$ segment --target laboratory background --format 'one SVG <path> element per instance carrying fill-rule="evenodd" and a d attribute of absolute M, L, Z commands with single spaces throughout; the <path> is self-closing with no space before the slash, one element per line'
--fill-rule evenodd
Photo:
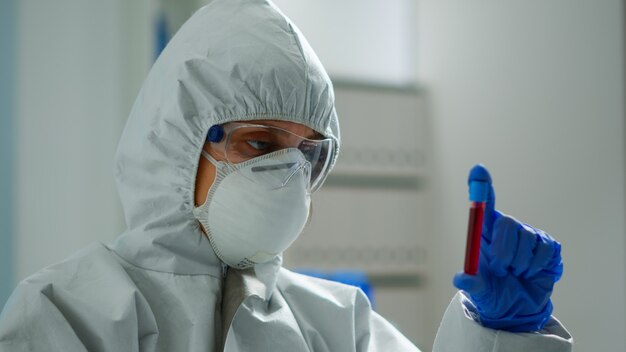
<path fill-rule="evenodd" d="M 554 0 L 550 1 L 476 0 L 275 0 L 276 4 L 294 21 L 311 43 L 334 82 L 344 145 L 337 165 L 323 188 L 313 196 L 313 220 L 285 255 L 285 267 L 328 278 L 351 281 L 366 290 L 375 308 L 424 351 L 430 350 L 442 313 L 453 295 L 452 276 L 463 268 L 468 212 L 466 174 L 475 163 L 484 163 L 491 171 L 497 196 L 496 208 L 551 234 L 561 242 L 565 271 L 553 294 L 556 315 L 573 334 L 577 351 L 624 351 L 626 344 L 626 216 L 625 5 L 619 0 Z M 115 150 L 132 103 L 153 61 L 175 31 L 205 0 L 77 1 L 0 0 L 0 302 L 3 306 L 18 281 L 96 241 L 110 243 L 126 228 L 112 173 Z"/>

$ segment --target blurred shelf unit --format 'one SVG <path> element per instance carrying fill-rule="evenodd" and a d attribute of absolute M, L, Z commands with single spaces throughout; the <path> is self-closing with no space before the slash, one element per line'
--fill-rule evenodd
<path fill-rule="evenodd" d="M 366 273 L 374 285 L 396 286 L 409 285 L 420 285 L 423 281 L 425 262 L 428 254 L 425 246 L 426 220 L 425 209 L 428 205 L 424 190 L 427 185 L 429 154 L 429 126 L 426 116 L 424 97 L 419 89 L 406 89 L 388 88 L 384 86 L 340 82 L 335 84 L 336 105 L 341 125 L 342 145 L 338 162 L 323 186 L 313 197 L 313 208 L 312 219 L 302 235 L 285 254 L 285 263 L 287 267 L 323 270 L 358 270 Z"/>

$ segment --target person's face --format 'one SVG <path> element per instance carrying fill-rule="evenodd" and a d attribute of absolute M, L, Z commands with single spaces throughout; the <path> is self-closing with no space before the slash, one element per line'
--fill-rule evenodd
<path fill-rule="evenodd" d="M 208 192 L 214 181 L 216 173 L 215 166 L 204 157 L 200 157 L 196 179 L 194 201 L 196 206 L 203 204 L 206 200 Z M 281 128 L 303 137 L 311 139 L 315 139 L 318 135 L 314 130 L 304 125 L 297 123 L 285 121 L 269 120 L 254 120 L 250 121 L 245 121 L 253 124 L 271 126 Z M 212 148 L 211 143 L 207 142 L 204 146 L 203 149 L 218 161 L 224 160 L 224 156 L 220 153 Z"/>

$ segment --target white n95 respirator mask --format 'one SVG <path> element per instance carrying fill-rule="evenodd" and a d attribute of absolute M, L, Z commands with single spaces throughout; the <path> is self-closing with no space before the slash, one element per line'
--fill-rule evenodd
<path fill-rule="evenodd" d="M 310 178 L 311 166 L 299 149 L 289 148 L 264 155 L 236 164 L 216 160 L 204 150 L 201 155 L 216 167 L 216 177 L 208 192 L 207 198 L 204 204 L 194 209 L 194 215 L 204 227 L 211 245 L 217 256 L 230 267 L 242 269 L 269 261 L 288 248 L 299 235 L 307 222 L 310 205 Z"/>

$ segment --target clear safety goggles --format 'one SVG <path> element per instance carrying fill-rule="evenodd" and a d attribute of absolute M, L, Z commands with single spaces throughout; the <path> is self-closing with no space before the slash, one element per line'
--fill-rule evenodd
<path fill-rule="evenodd" d="M 296 149 L 300 151 L 303 157 L 292 160 L 285 160 L 273 164 L 264 161 L 262 166 L 253 167 L 254 172 L 275 171 L 279 170 L 282 176 L 276 180 L 275 188 L 279 188 L 285 185 L 296 172 L 302 171 L 309 175 L 309 189 L 311 193 L 318 189 L 324 181 L 329 171 L 329 167 L 334 151 L 334 142 L 331 138 L 321 139 L 308 139 L 281 128 L 271 126 L 237 122 L 230 122 L 225 124 L 212 126 L 209 130 L 207 141 L 211 142 L 213 149 L 222 153 L 227 162 L 235 165 L 276 152 L 287 149 Z M 253 174 L 248 177 L 253 181 L 258 178 Z"/>

